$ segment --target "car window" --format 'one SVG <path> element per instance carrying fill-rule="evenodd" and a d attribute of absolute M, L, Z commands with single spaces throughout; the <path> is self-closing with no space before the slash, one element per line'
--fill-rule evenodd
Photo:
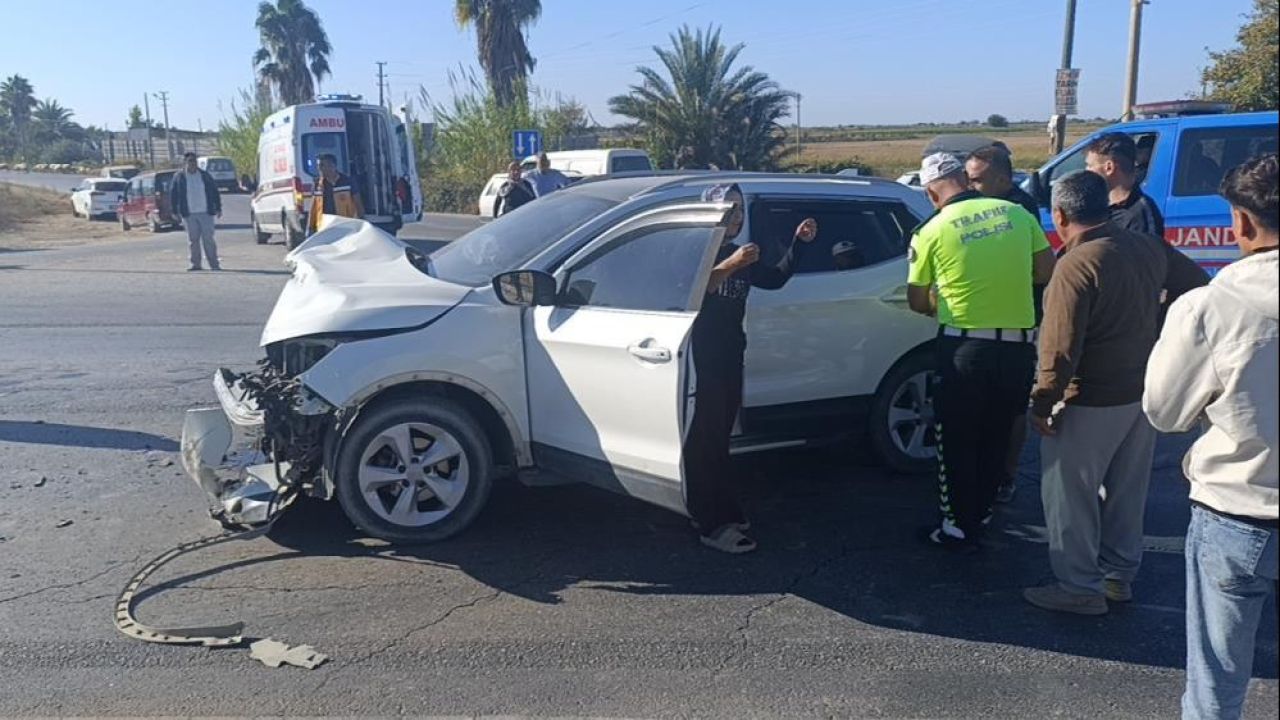
<path fill-rule="evenodd" d="M 787 202 L 765 200 L 753 203 L 751 240 L 761 247 L 761 262 L 778 263 L 792 239 L 796 226 L 807 217 L 815 218 L 819 228 L 817 236 L 800 253 L 794 271 L 799 274 L 852 270 L 873 265 L 905 255 L 910 231 L 919 220 L 901 203 L 892 201 L 831 201 Z"/>
<path fill-rule="evenodd" d="M 123 181 L 99 181 L 92 184 L 93 189 L 98 191 L 113 192 L 118 192 L 123 191 L 127 188 L 127 183 Z"/>
<path fill-rule="evenodd" d="M 1174 180 L 1173 195 L 1178 196 L 1215 195 L 1226 172 L 1252 157 L 1276 152 L 1277 144 L 1276 128 L 1272 126 L 1256 126 L 1254 127 L 1210 128 L 1187 130 L 1182 135 L 1178 152 Z"/>
<path fill-rule="evenodd" d="M 142 184 L 140 178 L 136 178 L 130 181 L 129 194 L 137 196 L 142 194 Z"/>
<path fill-rule="evenodd" d="M 621 172 L 644 171 L 648 171 L 653 169 L 648 156 L 620 156 L 611 158 L 611 171 L 617 173 Z"/>
<path fill-rule="evenodd" d="M 476 287 L 490 283 L 493 277 L 505 271 L 518 269 L 558 240 L 597 216 L 616 206 L 618 201 L 590 194 L 565 192 L 551 194 L 465 234 L 430 256 L 429 273 L 435 277 L 451 282 Z"/>
<path fill-rule="evenodd" d="M 150 176 L 142 179 L 140 188 L 142 193 L 148 195 L 154 192 L 155 188 L 154 181 L 153 183 L 154 176 Z"/>
<path fill-rule="evenodd" d="M 319 155 L 327 153 L 334 155 L 337 161 L 338 170 L 345 174 L 349 173 L 349 169 L 346 149 L 345 134 L 338 132 L 326 132 L 324 133 L 307 133 L 302 135 L 302 155 L 305 172 L 314 177 L 319 176 L 318 163 Z"/>
<path fill-rule="evenodd" d="M 1158 134 L 1154 132 L 1130 133 L 1137 146 L 1137 154 L 1136 169 L 1140 182 L 1145 182 L 1147 170 L 1151 164 L 1158 138 Z M 1058 179 L 1076 171 L 1085 169 L 1085 164 L 1088 144 L 1085 144 L 1072 154 L 1065 157 L 1049 171 L 1048 182 L 1051 186 Z"/>
<path fill-rule="evenodd" d="M 716 230 L 711 227 L 669 226 L 640 230 L 608 246 L 571 269 L 567 276 L 560 304 L 576 307 L 583 306 L 666 312 L 682 312 L 688 310 L 694 285 L 699 279 L 703 258 Z"/>

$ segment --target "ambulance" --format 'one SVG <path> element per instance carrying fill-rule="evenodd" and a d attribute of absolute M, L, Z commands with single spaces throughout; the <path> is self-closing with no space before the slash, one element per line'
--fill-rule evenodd
<path fill-rule="evenodd" d="M 265 245 L 273 235 L 282 236 L 288 248 L 292 249 L 305 240 L 313 188 L 319 176 L 318 159 L 322 154 L 333 154 L 340 171 L 352 179 L 360 194 L 366 214 L 363 219 L 394 235 L 405 224 L 421 221 L 423 204 L 409 125 L 384 107 L 362 103 L 359 95 L 321 95 L 311 103 L 290 106 L 266 118 L 258 145 L 258 187 L 251 200 L 251 221 L 257 242 Z"/>

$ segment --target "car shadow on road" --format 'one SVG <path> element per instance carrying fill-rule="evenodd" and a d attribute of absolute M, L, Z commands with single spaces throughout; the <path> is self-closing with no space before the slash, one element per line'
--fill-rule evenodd
<path fill-rule="evenodd" d="M 925 545 L 915 538 L 917 529 L 935 519 L 936 487 L 932 478 L 893 476 L 848 456 L 827 451 L 794 451 L 757 456 L 739 465 L 760 551 L 732 558 L 699 546 L 686 518 L 622 497 L 586 487 L 526 488 L 509 483 L 496 490 L 485 513 L 466 533 L 449 541 L 424 547 L 370 547 L 342 517 L 335 504 L 323 504 L 283 517 L 271 539 L 306 555 L 366 556 L 452 566 L 491 587 L 534 602 L 558 604 L 567 589 L 635 595 L 796 597 L 862 623 L 913 633 L 1033 648 L 1072 655 L 1171 668 L 1184 666 L 1183 559 L 1179 549 L 1188 516 L 1183 488 L 1151 497 L 1147 520 L 1148 548 L 1132 605 L 1113 604 L 1109 616 L 1089 618 L 1051 614 L 1025 604 L 1020 590 L 1050 579 L 1034 459 L 1024 467 L 1019 498 L 1001 510 L 985 549 L 974 556 L 961 556 Z M 1260 632 L 1255 675 L 1276 678 L 1276 612 L 1270 608 Z M 1164 474 L 1176 469 L 1182 444 L 1156 458 Z"/>
<path fill-rule="evenodd" d="M 180 448 L 176 442 L 168 438 L 147 433 L 109 428 L 30 421 L 0 420 L 0 442 L 8 442 L 102 449 L 176 451 Z"/>

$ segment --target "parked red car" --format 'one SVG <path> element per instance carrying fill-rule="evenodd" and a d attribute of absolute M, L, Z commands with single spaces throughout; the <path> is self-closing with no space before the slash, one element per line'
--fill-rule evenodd
<path fill-rule="evenodd" d="M 177 170 L 167 170 L 142 174 L 130 179 L 126 195 L 117 212 L 123 230 L 127 231 L 136 226 L 145 226 L 152 232 L 181 227 L 181 220 L 171 209 L 169 199 L 169 188 Z"/>

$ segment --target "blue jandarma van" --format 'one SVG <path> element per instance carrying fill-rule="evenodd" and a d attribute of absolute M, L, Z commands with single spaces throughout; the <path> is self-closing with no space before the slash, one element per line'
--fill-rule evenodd
<path fill-rule="evenodd" d="M 1086 137 L 1049 162 L 1023 185 L 1041 204 L 1041 220 L 1047 231 L 1052 232 L 1052 222 L 1048 208 L 1050 189 L 1055 179 L 1085 167 L 1085 153 L 1089 144 L 1102 134 L 1119 131 L 1131 135 L 1139 148 L 1139 173 L 1144 173 L 1143 190 L 1157 202 L 1165 218 L 1165 240 L 1195 260 L 1211 274 L 1238 258 L 1239 252 L 1231 232 L 1228 204 L 1216 193 L 1225 172 L 1254 156 L 1277 152 L 1278 112 L 1235 114 L 1183 114 L 1211 112 L 1214 108 L 1202 102 L 1153 103 L 1135 108 L 1139 114 L 1156 116 L 1102 128 Z"/>

